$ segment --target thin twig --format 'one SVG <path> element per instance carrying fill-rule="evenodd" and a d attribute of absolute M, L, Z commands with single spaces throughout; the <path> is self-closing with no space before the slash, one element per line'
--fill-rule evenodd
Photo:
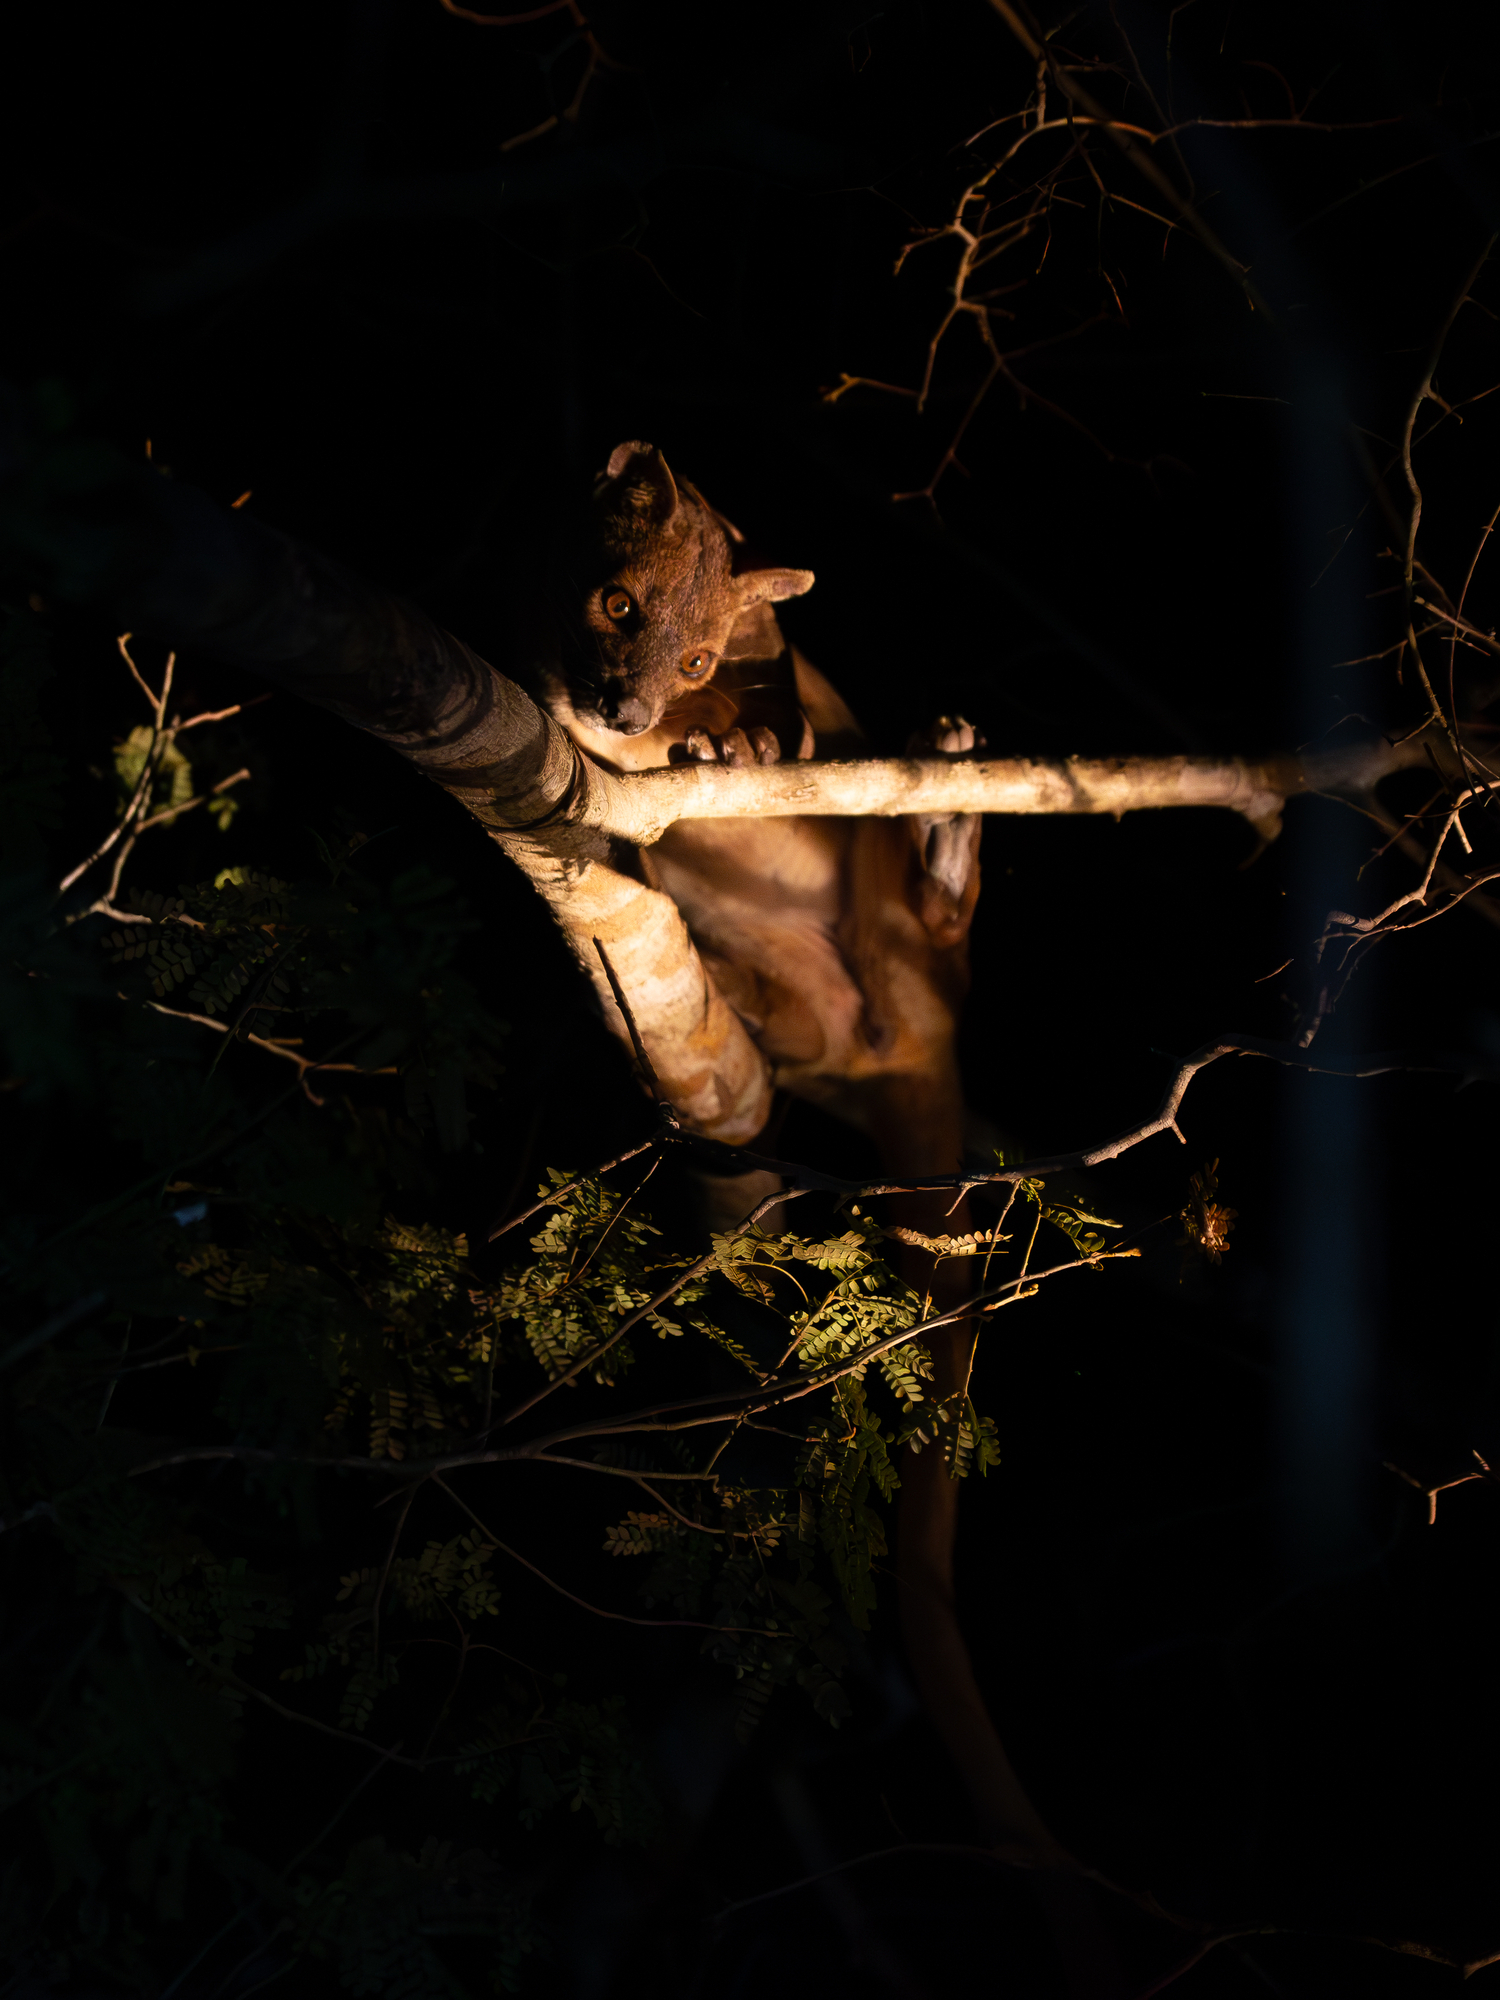
<path fill-rule="evenodd" d="M 648 1055 L 632 1011 L 620 981 L 599 938 L 595 936 L 592 941 L 599 957 L 617 1005 L 627 1028 L 635 1055 L 647 1081 L 654 1101 L 661 1103 L 664 1097 L 657 1075 Z"/>
<path fill-rule="evenodd" d="M 1434 337 L 1427 362 L 1408 409 L 1402 433 L 1400 452 L 1401 464 L 1412 499 L 1407 527 L 1403 577 L 1409 605 L 1414 601 L 1414 576 L 1416 542 L 1423 511 L 1423 495 L 1412 462 L 1413 434 L 1422 403 L 1432 396 L 1432 381 L 1450 331 L 1473 286 L 1495 246 L 1498 237 L 1491 234 L 1471 268 L 1466 273 Z M 1414 622 L 1408 609 L 1408 636 L 1413 659 L 1430 707 L 1430 720 L 1441 724 L 1462 764 L 1454 718 L 1444 711 L 1431 684 L 1413 627 Z"/>
<path fill-rule="evenodd" d="M 577 25 L 583 25 L 583 16 L 575 0 L 545 0 L 545 4 L 524 12 L 495 14 L 478 12 L 457 4 L 457 0 L 440 0 L 444 12 L 476 25 L 504 28 L 525 25 L 564 11 L 569 12 Z"/>
<path fill-rule="evenodd" d="M 1261 313 L 1269 324 L 1276 324 L 1270 310 L 1244 265 L 1230 253 L 1194 207 L 1136 143 L 1135 133 L 1109 115 L 1074 77 L 1057 63 L 1050 48 L 1037 40 L 1008 0 L 990 0 L 991 6 L 1034 60 L 1045 62 L 1057 87 L 1087 118 L 1099 125 L 1124 156 L 1172 206 L 1190 229 L 1233 278 L 1255 310 Z"/>
<path fill-rule="evenodd" d="M 402 1747 L 399 1741 L 362 1775 L 311 1841 L 307 1843 L 284 1865 L 276 1879 L 284 1883 L 294 1870 L 317 1851 L 360 1794 Z M 211 1938 L 163 1990 L 159 2000 L 170 2000 L 186 1979 L 221 1941 L 242 1922 L 254 1915 L 262 1907 L 263 1898 L 257 1897 L 254 1901 L 242 1907 Z"/>
<path fill-rule="evenodd" d="M 192 1662 L 217 1679 L 287 1720 L 360 1748 L 367 1752 L 416 1770 L 428 1768 L 422 1761 L 400 1755 L 397 1751 L 284 1706 L 228 1669 L 207 1658 L 188 1638 L 123 1582 L 116 1580 L 114 1585 L 130 1603 L 176 1641 Z"/>
<path fill-rule="evenodd" d="M 593 1460 L 578 1459 L 554 1454 L 544 1454 L 532 1460 L 533 1464 L 555 1464 L 625 1479 L 635 1484 L 686 1526 L 698 1532 L 719 1536 L 729 1532 L 722 1528 L 711 1527 L 681 1512 L 673 1503 L 655 1491 L 647 1476 L 627 1468 L 606 1465 Z M 710 1471 L 702 1473 L 651 1474 L 649 1478 L 702 1482 L 717 1486 L 717 1476 Z"/>
<path fill-rule="evenodd" d="M 1269 1923 L 1253 1923 L 1221 1928 L 1173 1914 L 1148 1892 L 1131 1892 L 1094 1869 L 1065 1864 L 1066 1870 L 1135 1905 L 1159 1921 L 1185 1933 L 1197 1933 L 1197 1942 L 1190 1956 L 1137 1991 L 1136 2000 L 1148 2000 L 1181 1977 L 1218 1945 L 1242 1938 L 1277 1936 L 1335 1939 L 1340 1942 L 1365 1944 L 1398 1955 L 1411 1956 L 1460 1970 L 1464 1978 L 1500 1960 L 1500 1949 L 1472 1960 L 1460 1959 L 1419 1942 Z M 727 1905 L 713 1919 L 721 1925 L 745 1910 L 799 1891 L 865 1864 L 909 1854 L 933 1854 L 967 1858 L 1017 1872 L 1034 1872 L 1035 1864 L 1022 1852 L 980 1847 L 972 1844 L 905 1842 L 849 1858 L 832 1866 Z"/>
<path fill-rule="evenodd" d="M 1424 1496 L 1428 1502 L 1428 1526 L 1436 1525 L 1437 1494 L 1468 1483 L 1481 1482 L 1495 1482 L 1496 1476 L 1492 1468 L 1478 1451 L 1472 1453 L 1480 1469 L 1436 1484 L 1426 1484 L 1390 1460 L 1383 1461 L 1383 1466 Z"/>
<path fill-rule="evenodd" d="M 165 734 L 155 729 L 136 785 L 119 823 L 86 858 L 70 871 L 58 884 L 58 894 L 63 893 L 104 856 L 131 830 L 144 799 L 148 796 L 159 769 L 160 757 L 168 740 Z M 173 656 L 168 657 L 168 681 Z"/>
<path fill-rule="evenodd" d="M 638 1185 L 625 1196 L 607 1222 L 605 1227 L 576 1272 L 570 1271 L 561 1289 L 565 1289 L 579 1282 L 601 1250 L 618 1222 L 622 1219 L 637 1195 L 641 1194 L 661 1164 L 661 1155 L 652 1163 Z"/>
<path fill-rule="evenodd" d="M 221 795 L 239 783 L 250 779 L 252 774 L 248 767 L 244 767 L 214 785 L 209 792 L 195 796 L 178 805 L 168 807 L 139 822 L 134 832 L 138 835 L 159 825 L 170 823 L 186 813 Z M 218 717 L 201 717 L 194 720 L 216 720 Z"/>
<path fill-rule="evenodd" d="M 492 1545 L 533 1573 L 552 1590 L 593 1615 L 608 1620 L 651 1628 L 685 1628 L 764 1638 L 778 1635 L 776 1626 L 750 1628 L 713 1624 L 695 1620 L 642 1618 L 603 1609 L 589 1603 L 559 1584 L 538 1567 L 494 1535 L 475 1512 L 444 1480 L 434 1475 L 434 1480 L 480 1529 Z"/>
<path fill-rule="evenodd" d="M 1500 517 L 1500 504 L 1484 526 L 1470 562 L 1455 608 L 1458 617 L 1462 617 L 1470 586 L 1482 555 Z M 1456 717 L 1457 709 L 1455 686 L 1456 656 L 1458 633 L 1456 628 L 1450 632 L 1448 687 L 1450 713 Z M 1465 764 L 1471 762 L 1491 775 L 1488 766 L 1483 766 L 1464 744 Z"/>
<path fill-rule="evenodd" d="M 412 1506 L 423 1481 L 419 1478 L 413 1482 L 404 1495 L 392 1533 L 372 1604 L 371 1615 L 371 1642 L 372 1656 L 377 1666 L 379 1661 L 379 1622 L 384 1593 L 390 1576 L 400 1538 Z"/>
<path fill-rule="evenodd" d="M 659 1143 L 658 1137 L 654 1136 L 605 1162 L 598 1167 L 559 1186 L 543 1196 L 518 1214 L 496 1224 L 489 1233 L 488 1241 L 493 1241 L 522 1224 L 546 1207 L 556 1205 L 588 1181 L 597 1178 L 649 1150 Z"/>
<path fill-rule="evenodd" d="M 175 1159 L 77 1216 L 32 1250 L 32 1257 L 42 1256 L 73 1235 L 92 1226 L 125 1205 L 236 1143 L 286 1104 L 301 1085 L 295 1084 L 271 1099 L 241 1124 L 206 1142 L 192 1153 Z M 329 1054 L 336 1055 L 359 1038 L 355 1033 L 344 1038 Z M 314 1069 L 329 1066 L 324 1063 L 313 1064 Z"/>

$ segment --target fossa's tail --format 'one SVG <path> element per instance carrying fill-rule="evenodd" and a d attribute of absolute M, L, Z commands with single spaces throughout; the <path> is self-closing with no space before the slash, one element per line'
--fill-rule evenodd
<path fill-rule="evenodd" d="M 955 1593 L 954 1558 L 961 1482 L 951 1475 L 939 1443 L 915 1453 L 909 1447 L 901 1468 L 897 1563 L 902 1633 L 907 1660 L 923 1704 L 963 1781 L 987 1845 L 1026 1872 L 1056 1949 L 1067 1992 L 1076 2000 L 1123 2000 L 1126 1988 L 1102 1897 L 1046 1823 L 1024 1790 L 981 1693 L 959 1619 Z M 935 1397 L 967 1392 L 974 1357 L 975 1331 L 972 1321 L 941 1330 L 933 1343 Z M 928 1234 L 962 1233 L 970 1227 L 966 1203 L 948 1213 L 946 1197 L 901 1196 L 899 1222 Z M 954 1259 L 934 1269 L 925 1251 L 911 1252 L 927 1269 L 908 1273 L 914 1282 L 933 1288 L 939 1311 L 959 1307 L 973 1289 L 968 1259 Z"/>

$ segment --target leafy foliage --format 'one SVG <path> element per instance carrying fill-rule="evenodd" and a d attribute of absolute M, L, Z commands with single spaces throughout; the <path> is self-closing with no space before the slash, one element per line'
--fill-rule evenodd
<path fill-rule="evenodd" d="M 0 1721 L 0 1792 L 13 1836 L 0 1882 L 4 1950 L 26 1978 L 67 1966 L 157 1993 L 201 1950 L 222 1981 L 215 1928 L 250 1925 L 266 1978 L 303 1963 L 357 1994 L 409 1996 L 515 1988 L 546 1942 L 546 1896 L 583 1836 L 616 1844 L 653 1840 L 663 1816 L 621 1650 L 591 1678 L 562 1670 L 544 1606 L 570 1599 L 702 1660 L 734 1686 L 734 1730 L 750 1736 L 785 1689 L 834 1727 L 855 1713 L 858 1642 L 877 1614 L 902 1450 L 937 1445 L 955 1477 L 996 1462 L 997 1434 L 965 1395 L 938 1396 L 922 1329 L 929 1301 L 888 1259 L 891 1236 L 922 1260 L 1012 1254 L 1004 1237 L 918 1240 L 850 1209 L 830 1233 L 728 1231 L 697 1257 L 669 1245 L 636 1188 L 550 1170 L 533 1233 L 477 1258 L 443 1204 L 438 1163 L 469 1146 L 467 1094 L 495 1082 L 502 1033 L 463 960 L 475 924 L 450 887 L 420 867 L 373 872 L 359 837 L 320 842 L 320 867 L 300 881 L 241 861 L 172 888 L 137 883 L 90 904 L 88 883 L 61 900 L 34 875 L 0 882 L 6 949 L 0 999 L 16 1159 L 82 1114 L 97 1139 L 69 1173 L 20 1186 L 0 1246 L 8 1298 L 0 1555 L 33 1622 Z M 193 771 L 136 730 L 116 750 L 115 777 L 128 794 L 149 776 L 157 829 L 183 824 Z M 294 1856 L 240 1846 L 239 1828 L 307 1762 L 313 1844 Z M 35 633 L 12 624 L 0 661 L 0 701 L 41 729 Z M 408 1769 L 438 1830 L 416 1848 L 372 1781 L 391 1762 Z M 536 1502 L 530 1459 L 570 1468 L 590 1525 Z M 43 842 L 45 745 L 0 801 Z M 1090 1257 L 1085 1211 L 1050 1207 L 1031 1183 L 1027 1199 Z M 664 1431 L 659 1413 L 686 1398 L 695 1421 Z"/>
<path fill-rule="evenodd" d="M 634 1364 L 634 1351 L 628 1340 L 612 1338 L 619 1317 L 647 1306 L 654 1290 L 646 1283 L 645 1253 L 656 1231 L 642 1215 L 627 1213 L 627 1199 L 594 1180 L 584 1180 L 567 1200 L 553 1207 L 542 1230 L 530 1239 L 537 1258 L 503 1282 L 491 1302 L 498 1333 L 520 1331 L 531 1354 L 554 1382 L 583 1360 L 587 1374 L 597 1383 L 610 1387 Z M 542 1196 L 568 1185 L 575 1177 L 553 1168 Z M 646 1322 L 662 1336 L 681 1330 L 657 1314 L 648 1314 Z"/>
<path fill-rule="evenodd" d="M 506 1698 L 476 1717 L 473 1738 L 462 1746 L 457 1770 L 470 1781 L 474 1796 L 487 1805 L 514 1786 L 522 1824 L 532 1828 L 559 1805 L 575 1813 L 586 1810 L 608 1842 L 642 1841 L 655 1831 L 659 1809 L 618 1696 L 595 1705 L 561 1697 L 550 1706 L 529 1700 L 518 1682 L 507 1683 Z"/>
<path fill-rule="evenodd" d="M 299 1887 L 294 1937 L 297 1949 L 336 1968 L 341 1988 L 353 1994 L 391 1996 L 391 2000 L 447 2000 L 468 1990 L 453 1974 L 438 1941 L 461 1937 L 488 1943 L 493 1986 L 505 1992 L 518 1990 L 523 1960 L 538 1944 L 524 1894 L 516 1891 L 510 1872 L 494 1857 L 479 1850 L 454 1853 L 450 1844 L 428 1839 L 417 1856 L 390 1848 L 378 1834 L 355 1845 L 336 1879 L 320 1885 L 308 1877 Z"/>

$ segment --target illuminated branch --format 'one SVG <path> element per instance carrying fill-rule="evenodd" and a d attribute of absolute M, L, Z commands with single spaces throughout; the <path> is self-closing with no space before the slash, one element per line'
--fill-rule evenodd
<path fill-rule="evenodd" d="M 1015 815 L 1103 815 L 1175 807 L 1216 807 L 1238 811 L 1272 839 L 1287 798 L 1311 793 L 1363 795 L 1392 772 L 1428 762 L 1425 744 L 1417 738 L 1399 746 L 1377 739 L 1303 757 L 1285 755 L 1259 759 L 1205 756 L 1089 759 L 886 759 L 829 763 L 801 762 L 741 768 L 695 763 L 616 776 L 589 766 L 571 809 L 579 822 L 646 846 L 680 819 L 814 815 L 867 816 L 985 812 Z"/>

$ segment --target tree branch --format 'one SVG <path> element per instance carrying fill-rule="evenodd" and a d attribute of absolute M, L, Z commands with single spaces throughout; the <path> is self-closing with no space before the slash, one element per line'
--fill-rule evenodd
<path fill-rule="evenodd" d="M 1396 745 L 1380 737 L 1301 757 L 1287 753 L 1262 759 L 1204 756 L 1039 760 L 1025 758 L 947 760 L 908 758 L 743 767 L 692 763 L 617 776 L 588 767 L 579 818 L 616 836 L 649 846 L 679 819 L 812 815 L 861 816 L 989 812 L 1008 815 L 1105 814 L 1174 807 L 1218 807 L 1240 812 L 1269 838 L 1279 831 L 1279 813 L 1289 796 L 1366 792 L 1390 773 L 1428 762 L 1427 740 L 1417 737 Z"/>

